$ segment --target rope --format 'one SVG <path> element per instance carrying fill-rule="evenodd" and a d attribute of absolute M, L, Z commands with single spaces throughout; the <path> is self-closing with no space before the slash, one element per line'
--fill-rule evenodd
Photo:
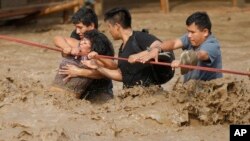
<path fill-rule="evenodd" d="M 250 72 L 242 72 L 230 70 L 221 69 L 205 67 L 197 66 L 186 65 L 180 64 L 179 66 L 182 68 L 193 69 L 206 71 L 213 72 L 227 73 L 231 74 L 242 75 L 250 76 Z M 0 35 L 0 39 L 6 40 L 23 44 L 28 45 L 33 47 L 37 47 L 46 49 L 53 50 L 58 52 L 62 52 L 62 50 L 60 49 L 54 48 L 44 45 L 33 42 L 23 40 L 7 36 L 3 35 Z M 110 59 L 121 60 L 128 61 L 128 59 L 126 58 L 116 57 L 101 55 L 99 55 L 96 57 Z M 171 63 L 161 62 L 150 61 L 146 63 L 157 65 L 171 66 Z"/>
<path fill-rule="evenodd" d="M 249 72 L 243 72 L 228 70 L 223 69 L 211 68 L 207 67 L 195 66 L 180 64 L 179 66 L 182 68 L 193 69 L 206 71 L 215 72 L 227 73 L 239 75 L 245 75 L 249 76 L 250 74 Z M 97 56 L 101 58 L 114 59 L 127 61 L 128 60 L 127 58 L 115 57 L 100 55 Z M 161 62 L 150 61 L 148 62 L 149 64 L 162 65 L 167 66 L 171 66 L 171 63 Z"/>
<path fill-rule="evenodd" d="M 0 35 L 0 39 L 2 39 L 10 41 L 19 43 L 27 45 L 34 47 L 44 48 L 47 49 L 56 51 L 61 52 L 62 52 L 62 50 L 57 48 L 47 47 L 49 46 L 44 45 L 29 41 L 22 40 L 20 39 L 7 36 L 3 35 Z"/>

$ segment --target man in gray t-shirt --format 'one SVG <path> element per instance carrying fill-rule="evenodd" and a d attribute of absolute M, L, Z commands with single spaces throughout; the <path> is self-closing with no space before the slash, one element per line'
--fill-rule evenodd
<path fill-rule="evenodd" d="M 222 67 L 222 60 L 221 55 L 220 46 L 217 40 L 212 34 L 211 29 L 212 25 L 209 17 L 206 12 L 195 12 L 187 18 L 186 23 L 187 29 L 187 33 L 182 36 L 181 38 L 173 40 L 163 41 L 162 44 L 157 47 L 153 47 L 145 56 L 134 56 L 138 58 L 143 63 L 153 58 L 157 58 L 159 50 L 168 51 L 182 48 L 184 50 L 194 51 L 193 55 L 194 54 L 198 60 L 196 66 L 207 67 L 221 69 Z M 208 81 L 214 79 L 222 77 L 222 73 L 205 71 L 197 70 L 189 70 L 184 75 L 184 82 L 185 82 L 191 79 Z M 172 67 L 179 67 L 182 61 L 174 60 L 171 64 Z"/>
<path fill-rule="evenodd" d="M 188 35 L 189 34 L 184 34 L 180 39 L 183 45 L 183 50 L 193 50 L 198 53 L 200 51 L 201 51 L 207 54 L 208 59 L 204 60 L 198 59 L 197 65 L 203 67 L 208 67 L 221 69 L 222 67 L 222 60 L 221 55 L 220 46 L 216 38 L 211 34 L 207 37 L 205 41 L 198 47 L 193 46 L 189 40 Z M 184 82 L 185 82 L 191 79 L 202 80 L 210 80 L 223 77 L 222 76 L 222 73 L 205 71 L 199 70 L 195 70 L 191 71 L 187 72 L 189 73 L 184 74 Z"/>

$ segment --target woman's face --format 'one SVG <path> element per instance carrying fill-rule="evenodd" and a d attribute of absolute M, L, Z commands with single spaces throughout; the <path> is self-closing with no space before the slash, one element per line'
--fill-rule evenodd
<path fill-rule="evenodd" d="M 80 55 L 84 56 L 91 52 L 91 43 L 89 39 L 85 38 L 83 38 L 80 42 Z"/>

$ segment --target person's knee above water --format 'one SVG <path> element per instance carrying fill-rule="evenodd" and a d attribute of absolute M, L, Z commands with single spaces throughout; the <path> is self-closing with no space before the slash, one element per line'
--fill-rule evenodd
<path fill-rule="evenodd" d="M 120 57 L 127 58 L 134 54 L 145 51 L 147 52 L 147 47 L 155 46 L 161 42 L 159 39 L 152 35 L 145 32 L 137 31 L 133 31 L 131 24 L 132 22 L 131 16 L 129 11 L 125 8 L 121 8 L 117 7 L 119 8 L 114 8 L 105 13 L 105 17 L 104 19 L 109 31 L 112 36 L 114 40 L 122 40 L 122 45 L 120 46 L 118 56 Z M 95 66 L 95 69 L 101 73 L 114 80 L 122 81 L 125 87 L 132 87 L 136 85 L 148 86 L 151 85 L 159 85 L 160 83 L 154 69 L 156 68 L 153 65 L 149 64 L 136 63 L 132 63 L 131 58 L 128 59 L 131 61 L 118 60 L 118 69 L 112 70 L 98 66 Z M 168 52 L 167 56 L 170 63 L 174 57 L 173 52 Z M 170 69 L 168 80 L 172 79 L 173 72 L 171 68 L 167 67 L 169 71 Z M 90 57 L 94 57 L 94 55 L 90 55 Z"/>
<path fill-rule="evenodd" d="M 184 53 L 181 61 L 176 60 L 172 62 L 172 67 L 179 67 L 179 64 L 185 62 L 185 58 L 193 58 L 193 59 L 197 58 L 197 66 L 207 67 L 221 69 L 222 67 L 222 59 L 220 47 L 219 43 L 215 37 L 212 33 L 211 29 L 212 25 L 209 17 L 206 12 L 195 12 L 187 18 L 186 23 L 187 29 L 187 33 L 181 37 L 177 39 L 164 41 L 161 45 L 161 50 L 167 51 L 171 50 L 180 49 L 191 51 L 193 51 L 196 53 Z M 191 79 L 208 81 L 214 79 L 222 77 L 222 73 L 218 72 L 212 72 L 200 70 L 188 70 L 184 76 L 184 82 L 185 82 Z M 145 62 L 152 58 L 155 58 L 158 54 L 157 49 L 152 49 L 149 53 L 144 56 L 138 58 L 143 62 Z M 193 63 L 187 63 L 190 65 Z"/>

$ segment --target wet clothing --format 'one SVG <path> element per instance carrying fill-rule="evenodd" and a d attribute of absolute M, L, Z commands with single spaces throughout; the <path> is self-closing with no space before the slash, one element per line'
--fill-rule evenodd
<path fill-rule="evenodd" d="M 124 87 L 128 87 L 129 88 L 138 85 L 148 86 L 152 84 L 156 84 L 157 81 L 155 77 L 155 72 L 151 64 L 134 63 L 132 64 L 127 61 L 119 60 L 118 61 L 118 66 L 120 69 L 122 74 L 123 82 Z M 119 57 L 128 58 L 130 55 L 138 53 L 147 49 L 154 41 L 159 40 L 154 36 L 144 32 L 137 31 L 133 31 L 133 33 L 129 38 L 125 45 L 122 44 L 119 50 L 119 54 L 118 55 Z"/>
<path fill-rule="evenodd" d="M 197 51 L 202 50 L 207 52 L 209 56 L 209 60 L 204 61 L 200 60 L 198 60 L 198 62 L 197 66 L 213 68 L 221 69 L 222 67 L 222 60 L 220 47 L 219 43 L 215 37 L 212 34 L 208 36 L 206 40 L 199 46 L 201 47 L 196 48 L 192 46 L 188 38 L 188 37 L 187 33 L 180 38 L 183 44 L 183 50 L 192 50 Z M 189 71 L 188 73 L 184 75 L 184 82 L 185 82 L 191 79 L 208 81 L 213 79 L 220 78 L 223 76 L 222 73 L 217 72 L 213 72 L 198 70 L 192 70 L 194 71 Z"/>
<path fill-rule="evenodd" d="M 83 82 L 81 88 L 78 87 L 79 90 L 77 91 L 81 91 L 81 98 L 92 101 L 93 100 L 95 101 L 96 99 L 105 101 L 109 99 L 113 98 L 113 93 L 112 89 L 113 87 L 112 80 L 107 78 L 97 79 L 92 79 L 84 77 L 76 77 L 78 81 L 80 82 L 82 81 L 86 81 L 84 85 Z M 103 55 L 114 56 L 114 50 L 112 44 L 107 38 L 104 34 L 100 33 L 102 37 L 103 38 L 107 39 L 107 42 L 101 47 L 92 47 L 92 50 L 96 51 L 99 54 Z M 63 58 L 64 61 L 61 62 L 60 66 L 64 65 L 65 60 L 68 60 L 65 62 L 74 62 L 74 64 L 79 64 L 77 65 L 78 67 L 80 63 L 81 64 L 79 60 L 73 58 L 75 57 L 71 55 L 68 56 Z M 77 35 L 75 29 L 71 34 L 71 38 L 76 38 L 74 39 L 80 40 L 80 38 L 78 34 Z M 60 74 L 57 74 L 56 76 L 57 82 L 59 78 L 62 82 L 62 79 L 66 76 L 57 76 Z M 71 81 L 72 77 L 71 79 L 68 81 Z"/>
<path fill-rule="evenodd" d="M 75 77 L 71 78 L 66 82 L 63 81 L 63 79 L 68 75 L 57 74 L 59 73 L 57 73 L 53 82 L 53 86 L 61 88 L 66 90 L 77 95 L 77 97 L 80 97 L 81 94 L 84 93 L 89 85 L 93 80 L 89 78 L 83 77 Z M 67 64 L 76 65 L 77 67 L 84 68 L 81 62 L 81 58 L 79 56 L 76 60 L 74 56 L 66 56 L 65 58 L 64 56 L 61 62 L 59 67 L 60 69 Z"/>
<path fill-rule="evenodd" d="M 96 95 L 97 100 L 98 99 L 98 95 L 106 95 L 106 97 L 114 98 L 113 97 L 113 90 L 112 92 L 113 85 L 112 80 L 107 78 L 104 78 L 100 79 L 93 79 L 92 81 L 87 88 L 85 92 L 85 93 L 82 94 L 82 98 L 89 99 L 93 99 L 94 95 Z M 114 50 L 111 42 L 108 39 L 108 43 L 105 44 L 107 44 L 105 50 L 94 50 L 98 53 L 102 55 L 114 56 Z M 75 30 L 74 30 L 71 35 L 71 37 L 76 39 L 80 40 L 80 38 L 78 34 L 77 35 Z M 108 38 L 105 35 L 101 33 L 101 34 L 103 37 L 104 38 Z"/>

